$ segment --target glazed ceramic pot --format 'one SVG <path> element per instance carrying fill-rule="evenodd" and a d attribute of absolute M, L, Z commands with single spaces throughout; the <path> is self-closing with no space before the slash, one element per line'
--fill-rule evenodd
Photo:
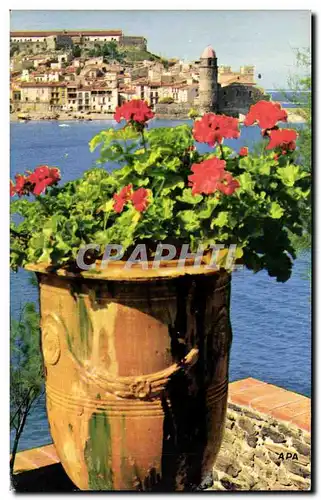
<path fill-rule="evenodd" d="M 149 271 L 136 269 L 124 270 L 115 265 L 100 275 L 84 271 L 79 275 L 61 271 L 53 273 L 40 266 L 27 266 L 37 273 L 40 291 L 42 350 L 45 369 L 47 411 L 51 434 L 59 457 L 66 472 L 80 490 L 191 491 L 197 487 L 212 468 L 222 440 L 227 402 L 229 352 L 231 340 L 229 309 L 231 276 L 225 271 L 205 270 L 205 266 L 187 271 L 167 267 Z"/>

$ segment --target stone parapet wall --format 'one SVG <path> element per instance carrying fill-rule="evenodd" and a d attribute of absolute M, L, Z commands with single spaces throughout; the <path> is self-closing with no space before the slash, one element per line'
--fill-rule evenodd
<path fill-rule="evenodd" d="M 156 117 L 163 119 L 187 119 L 188 117 L 189 110 L 194 106 L 190 103 L 175 103 L 167 104 L 156 104 L 155 109 Z"/>
<path fill-rule="evenodd" d="M 119 44 L 125 48 L 128 47 L 134 47 L 141 50 L 147 50 L 147 41 L 144 37 L 140 36 L 121 36 L 119 40 Z"/>
<path fill-rule="evenodd" d="M 201 489 L 229 491 L 282 491 L 287 490 L 296 491 L 309 490 L 311 486 L 310 476 L 311 472 L 310 457 L 311 452 L 310 445 L 310 433 L 288 423 L 283 423 L 265 415 L 241 406 L 230 403 L 228 407 L 225 432 L 221 449 L 215 463 L 212 475 L 203 482 Z"/>
<path fill-rule="evenodd" d="M 61 110 L 61 106 L 56 106 L 52 105 L 47 102 L 27 101 L 15 101 L 10 104 L 11 112 L 16 112 L 38 114 L 46 113 L 57 112 Z"/>

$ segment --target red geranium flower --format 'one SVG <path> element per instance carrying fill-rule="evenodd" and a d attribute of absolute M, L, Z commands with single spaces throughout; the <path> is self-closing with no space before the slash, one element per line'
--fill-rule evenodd
<path fill-rule="evenodd" d="M 57 182 L 58 181 L 61 179 L 60 170 L 58 168 L 54 167 L 53 167 L 51 168 L 50 169 L 50 173 L 49 175 L 51 179 Z"/>
<path fill-rule="evenodd" d="M 117 213 L 121 213 L 122 212 L 125 205 L 131 198 L 132 192 L 132 185 L 130 184 L 124 187 L 123 187 L 119 193 L 120 194 L 114 194 L 113 198 L 115 201 L 114 205 L 114 209 Z"/>
<path fill-rule="evenodd" d="M 35 184 L 45 179 L 50 176 L 50 169 L 48 166 L 44 165 L 35 168 L 34 172 L 31 173 L 28 179 L 31 183 Z"/>
<path fill-rule="evenodd" d="M 53 184 L 55 182 L 50 178 L 48 177 L 36 183 L 32 191 L 34 195 L 40 195 L 46 188 L 47 187 Z"/>
<path fill-rule="evenodd" d="M 132 194 L 131 199 L 132 202 L 134 206 L 137 211 L 142 212 L 146 209 L 149 204 L 148 195 L 149 195 L 149 191 L 142 187 L 136 191 Z"/>
<path fill-rule="evenodd" d="M 221 144 L 224 138 L 237 138 L 241 135 L 238 126 L 238 119 L 222 115 L 216 115 L 213 113 L 209 113 L 204 115 L 201 119 L 194 122 L 193 135 L 196 141 L 206 143 L 213 147 L 216 143 Z"/>
<path fill-rule="evenodd" d="M 278 121 L 287 121 L 287 112 L 283 109 L 281 109 L 280 103 L 267 101 L 260 101 L 255 104 L 251 106 L 249 112 L 246 116 L 244 122 L 244 126 L 250 126 L 256 123 L 263 129 L 270 129 L 274 127 Z"/>
<path fill-rule="evenodd" d="M 126 102 L 121 106 L 117 107 L 114 115 L 114 119 L 119 123 L 123 119 L 130 121 L 134 121 L 139 123 L 144 124 L 150 119 L 154 117 L 154 114 L 150 108 L 145 101 L 136 99 L 132 99 L 134 100 Z"/>
<path fill-rule="evenodd" d="M 239 152 L 239 156 L 243 156 L 244 157 L 248 155 L 248 147 L 244 147 L 240 148 Z"/>
<path fill-rule="evenodd" d="M 12 180 L 10 180 L 10 195 L 11 197 L 15 195 L 16 191 L 16 189 Z"/>
<path fill-rule="evenodd" d="M 296 131 L 292 129 L 279 129 L 277 130 L 271 130 L 269 137 L 270 141 L 266 148 L 267 149 L 273 149 L 279 147 L 283 148 L 285 151 L 290 150 L 294 150 L 296 147 L 296 140 L 298 135 Z"/>
<path fill-rule="evenodd" d="M 239 182 L 235 179 L 232 176 L 229 172 L 225 172 L 223 179 L 218 183 L 217 187 L 219 191 L 226 195 L 232 195 L 236 189 L 240 186 Z"/>
<path fill-rule="evenodd" d="M 18 175 L 15 175 L 16 183 L 15 190 L 19 197 L 26 193 L 25 185 L 27 181 L 27 179 L 24 175 L 20 174 L 16 174 Z"/>
<path fill-rule="evenodd" d="M 60 180 L 60 172 L 58 168 L 46 166 L 47 165 L 43 165 L 38 167 L 34 170 L 34 172 L 29 175 L 28 181 L 34 184 L 35 184 L 48 178 L 53 179 L 51 180 L 56 181 Z"/>
<path fill-rule="evenodd" d="M 193 175 L 188 176 L 189 184 L 192 188 L 192 194 L 210 194 L 214 192 L 217 188 L 217 184 L 223 177 L 225 172 L 224 169 L 226 165 L 226 162 L 215 157 L 211 159 L 205 160 L 198 164 L 193 164 L 191 168 Z"/>
<path fill-rule="evenodd" d="M 49 186 L 54 184 L 58 182 L 61 178 L 59 169 L 55 167 L 50 167 L 46 165 L 43 165 L 38 167 L 31 173 L 27 179 L 27 182 L 33 185 L 32 191 L 34 195 L 39 195 Z"/>

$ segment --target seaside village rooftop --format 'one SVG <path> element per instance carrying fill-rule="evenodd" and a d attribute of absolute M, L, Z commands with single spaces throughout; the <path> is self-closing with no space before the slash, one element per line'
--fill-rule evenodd
<path fill-rule="evenodd" d="M 135 98 L 146 100 L 159 117 L 187 117 L 190 108 L 218 111 L 235 116 L 246 113 L 250 105 L 261 99 L 269 99 L 260 88 L 256 86 L 254 66 L 243 65 L 237 71 L 228 66 L 218 65 L 218 56 L 211 46 L 206 47 L 197 61 L 184 61 L 176 59 L 165 59 L 148 51 L 147 40 L 142 36 L 127 36 L 120 30 L 105 31 L 101 30 L 90 31 L 17 31 L 10 34 L 11 59 L 10 64 L 10 107 L 12 119 L 25 118 L 53 118 L 70 119 L 75 118 L 90 119 L 94 117 L 111 117 L 118 105 L 125 101 Z"/>

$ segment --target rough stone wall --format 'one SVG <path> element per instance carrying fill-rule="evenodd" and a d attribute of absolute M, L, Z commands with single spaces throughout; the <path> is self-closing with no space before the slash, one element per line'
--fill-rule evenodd
<path fill-rule="evenodd" d="M 219 91 L 218 108 L 221 113 L 238 117 L 239 114 L 246 114 L 248 111 L 250 106 L 260 100 L 268 100 L 271 98 L 258 88 L 249 85 L 239 84 L 233 84 L 223 87 L 219 86 Z"/>
<path fill-rule="evenodd" d="M 145 38 L 140 36 L 122 36 L 119 41 L 120 45 L 124 47 L 135 47 L 142 50 L 147 50 L 147 42 Z"/>
<path fill-rule="evenodd" d="M 48 102 L 17 101 L 11 103 L 11 108 L 12 112 L 15 112 L 19 110 L 19 112 L 24 113 L 39 113 L 39 114 L 56 112 L 57 111 L 61 110 L 61 106 L 54 106 L 49 104 Z"/>
<path fill-rule="evenodd" d="M 36 42 L 18 42 L 17 44 L 20 52 L 32 53 L 35 54 L 44 52 L 47 48 L 47 44 L 46 41 L 40 41 Z"/>
<path fill-rule="evenodd" d="M 266 491 L 270 490 L 277 491 L 289 490 L 294 491 L 309 490 L 311 469 L 310 460 L 311 447 L 310 434 L 290 424 L 280 422 L 262 414 L 237 405 L 229 404 L 227 412 L 227 418 L 222 446 L 214 466 L 212 475 L 205 479 L 199 489 L 204 490 L 241 491 Z"/>
<path fill-rule="evenodd" d="M 66 35 L 57 35 L 56 40 L 56 44 L 57 48 L 62 49 L 71 49 L 73 46 L 73 42 L 71 37 Z"/>
<path fill-rule="evenodd" d="M 188 113 L 192 106 L 190 103 L 177 103 L 165 104 L 159 103 L 155 105 L 155 111 L 157 118 L 168 119 L 184 119 L 188 118 Z"/>
<path fill-rule="evenodd" d="M 130 73 L 133 79 L 143 78 L 147 78 L 148 76 L 148 67 L 144 67 L 143 66 L 135 68 L 135 67 L 130 70 Z"/>

